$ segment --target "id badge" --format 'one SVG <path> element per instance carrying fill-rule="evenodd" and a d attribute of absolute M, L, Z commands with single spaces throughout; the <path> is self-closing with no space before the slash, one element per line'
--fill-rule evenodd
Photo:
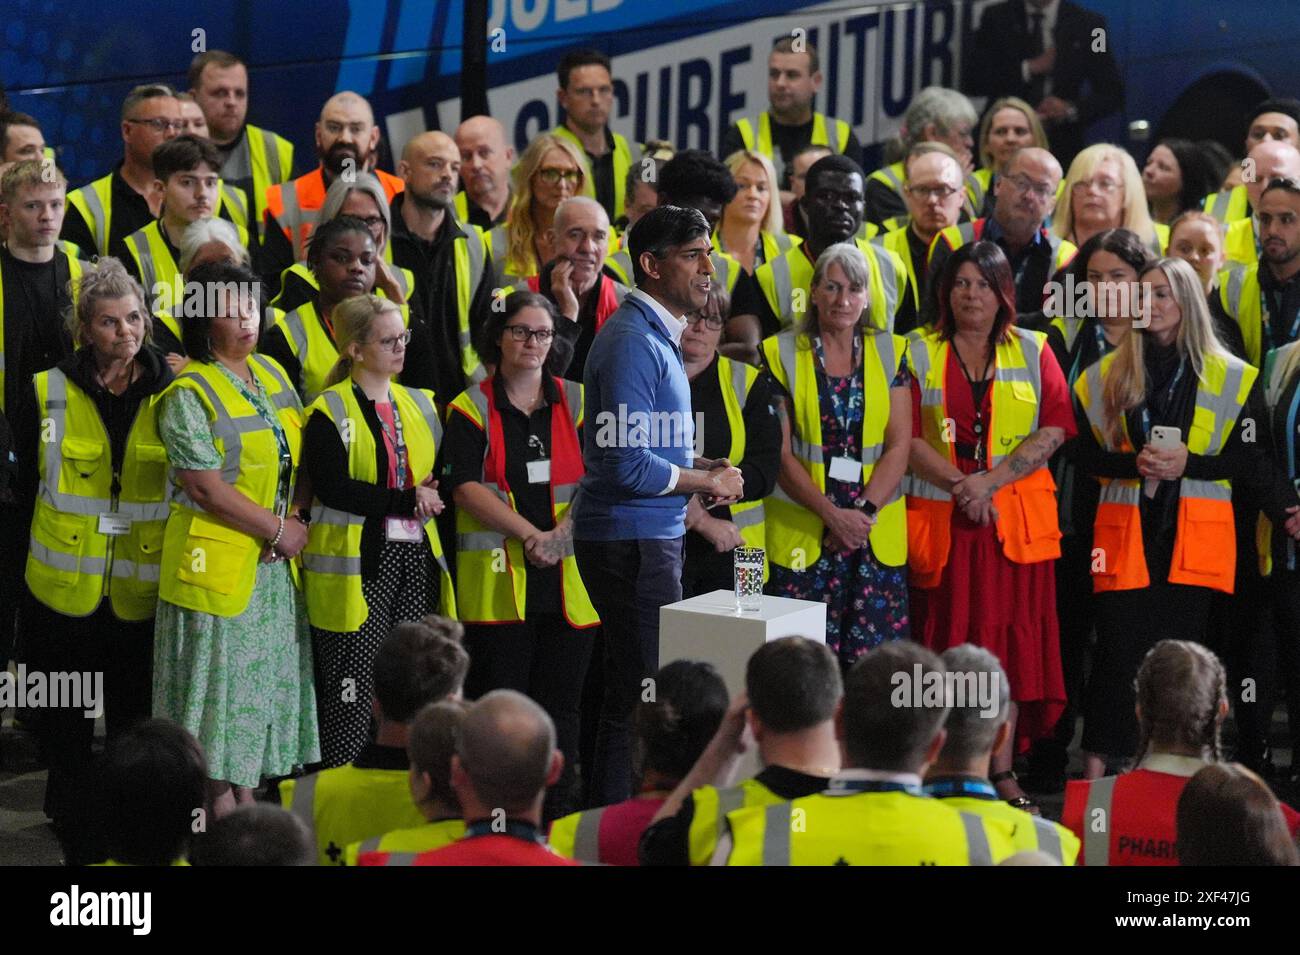
<path fill-rule="evenodd" d="M 829 473 L 829 478 L 845 483 L 855 484 L 860 482 L 862 466 L 859 460 L 845 456 L 832 457 Z"/>
<path fill-rule="evenodd" d="M 528 483 L 533 484 L 548 484 L 551 479 L 551 463 L 549 459 L 544 459 L 527 462 L 527 473 Z"/>
<path fill-rule="evenodd" d="M 130 518 L 122 514 L 109 512 L 98 514 L 98 533 L 108 536 L 121 536 L 129 534 L 132 522 Z"/>
<path fill-rule="evenodd" d="M 386 518 L 386 537 L 388 541 L 419 542 L 423 540 L 424 529 L 418 519 L 390 516 Z"/>

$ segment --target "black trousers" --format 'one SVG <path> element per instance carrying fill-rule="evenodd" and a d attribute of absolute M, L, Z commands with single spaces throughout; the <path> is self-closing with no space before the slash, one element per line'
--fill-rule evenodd
<path fill-rule="evenodd" d="M 584 584 L 603 623 L 603 648 L 604 692 L 594 758 L 591 798 L 594 805 L 609 805 L 630 798 L 633 793 L 631 720 L 643 690 L 643 682 L 658 670 L 659 608 L 681 600 L 682 537 L 668 540 L 575 541 L 575 555 Z"/>
<path fill-rule="evenodd" d="M 472 700 L 496 689 L 512 689 L 529 696 L 545 709 L 555 723 L 558 747 L 564 756 L 565 766 L 560 782 L 547 793 L 545 816 L 551 820 L 582 808 L 578 786 L 579 734 L 582 693 L 597 628 L 575 629 L 560 614 L 530 614 L 526 622 L 466 625 L 465 645 L 472 660 L 464 694 Z"/>
<path fill-rule="evenodd" d="M 1295 774 L 1300 767 L 1300 651 L 1300 572 L 1278 567 L 1276 560 L 1272 576 L 1263 582 L 1264 603 L 1261 614 L 1261 630 L 1267 645 L 1276 651 L 1276 670 L 1270 670 L 1269 675 L 1276 673 L 1276 678 L 1260 683 L 1257 689 L 1263 691 L 1257 696 L 1259 715 L 1258 720 L 1266 734 L 1279 689 L 1285 693 L 1290 741 L 1292 752 L 1291 773 Z M 1233 686 L 1240 697 L 1240 681 Z"/>
<path fill-rule="evenodd" d="M 1040 742 L 1040 750 L 1051 753 L 1053 760 L 1063 771 L 1068 763 L 1068 748 L 1073 738 L 1077 721 L 1083 711 L 1085 695 L 1085 683 L 1091 638 L 1096 616 L 1091 572 L 1091 533 L 1082 535 L 1071 535 L 1061 540 L 1062 554 L 1055 566 L 1057 610 L 1062 669 L 1067 698 L 1067 704 L 1051 736 Z"/>

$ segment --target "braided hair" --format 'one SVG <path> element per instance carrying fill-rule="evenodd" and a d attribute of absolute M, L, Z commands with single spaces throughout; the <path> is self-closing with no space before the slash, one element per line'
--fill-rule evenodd
<path fill-rule="evenodd" d="M 1148 652 L 1138 670 L 1135 685 L 1140 727 L 1139 762 L 1151 746 L 1181 745 L 1198 748 L 1213 762 L 1221 762 L 1220 707 L 1227 701 L 1225 669 L 1216 655 L 1199 643 L 1167 639 L 1159 642 Z"/>

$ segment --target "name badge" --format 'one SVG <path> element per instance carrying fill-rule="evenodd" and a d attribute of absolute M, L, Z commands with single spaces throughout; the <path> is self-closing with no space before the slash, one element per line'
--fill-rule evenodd
<path fill-rule="evenodd" d="M 98 533 L 109 536 L 121 536 L 129 534 L 132 522 L 129 517 L 116 513 L 101 513 L 98 517 Z"/>
<path fill-rule="evenodd" d="M 545 484 L 550 482 L 551 478 L 551 463 L 549 459 L 545 459 L 527 462 L 527 476 L 529 484 Z"/>
<path fill-rule="evenodd" d="M 419 542 L 423 540 L 424 529 L 418 519 L 389 516 L 386 520 L 386 537 L 388 541 Z"/>
<path fill-rule="evenodd" d="M 832 457 L 829 473 L 830 478 L 845 483 L 860 483 L 862 466 L 859 460 L 845 456 Z"/>

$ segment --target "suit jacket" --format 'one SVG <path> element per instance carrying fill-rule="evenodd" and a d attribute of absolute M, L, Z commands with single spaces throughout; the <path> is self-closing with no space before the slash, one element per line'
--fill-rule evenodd
<path fill-rule="evenodd" d="M 1051 147 L 1064 167 L 1083 146 L 1083 133 L 1089 125 L 1124 108 L 1124 86 L 1107 37 L 1105 53 L 1093 53 L 1095 30 L 1106 30 L 1105 17 L 1065 0 L 1060 0 L 1053 36 L 1057 57 L 1052 76 L 1052 94 L 1074 105 L 1078 111 L 1077 121 L 1048 124 L 1047 129 Z M 1014 95 L 1037 105 L 1021 71 L 1021 62 L 1033 57 L 1025 0 L 1009 0 L 986 9 L 969 45 L 964 62 L 964 88 L 969 94 L 996 97 Z"/>

